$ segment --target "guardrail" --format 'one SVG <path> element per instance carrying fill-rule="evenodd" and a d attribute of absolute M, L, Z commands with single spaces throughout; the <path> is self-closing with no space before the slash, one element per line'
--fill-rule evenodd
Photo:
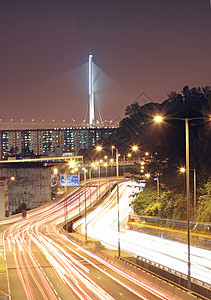
<path fill-rule="evenodd" d="M 188 287 L 187 289 L 188 284 L 187 275 L 175 270 L 171 269 L 160 264 L 149 260 L 143 257 L 128 257 L 127 259 L 120 257 L 116 257 L 119 259 L 136 267 L 146 270 L 151 273 L 176 285 L 183 288 L 187 291 L 188 291 Z M 205 299 L 211 299 L 211 285 L 207 283 L 201 281 L 194 278 L 191 278 L 191 292 L 195 294 L 198 298 L 199 294 L 201 296 Z"/>

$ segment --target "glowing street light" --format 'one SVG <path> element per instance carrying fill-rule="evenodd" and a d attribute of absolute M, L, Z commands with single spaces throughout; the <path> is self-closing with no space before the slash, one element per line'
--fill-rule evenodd
<path fill-rule="evenodd" d="M 137 158 L 139 162 L 139 151 L 137 150 L 139 150 L 138 146 L 133 146 L 132 149 L 132 151 L 137 152 Z"/>
<path fill-rule="evenodd" d="M 112 155 L 112 159 L 113 157 L 113 152 L 115 148 L 116 147 L 112 145 L 111 147 Z"/>
<path fill-rule="evenodd" d="M 138 146 L 133 146 L 132 149 L 134 151 L 138 151 Z"/>
<path fill-rule="evenodd" d="M 111 177 L 113 177 L 113 165 L 114 159 L 112 157 L 110 160 L 111 166 L 111 170 L 110 168 L 111 172 Z"/>
<path fill-rule="evenodd" d="M 118 152 L 118 148 L 116 148 L 116 170 L 117 186 L 117 199 L 118 215 L 118 254 L 119 258 L 121 254 L 120 251 L 120 220 L 119 205 L 119 166 L 118 161 L 119 157 Z"/>
<path fill-rule="evenodd" d="M 58 174 L 58 170 L 59 169 L 55 168 L 54 167 L 53 172 L 56 176 Z"/>
<path fill-rule="evenodd" d="M 190 251 L 190 187 L 189 168 L 189 122 L 188 124 L 189 120 L 188 118 L 183 119 L 181 118 L 172 118 L 175 119 L 179 119 L 185 121 L 185 131 L 186 151 L 186 182 L 187 202 L 187 234 L 188 254 L 188 263 L 187 261 L 188 267 L 188 288 L 191 289 L 191 274 Z M 164 118 L 160 116 L 156 116 L 154 119 L 155 122 L 161 123 L 163 119 Z"/>
<path fill-rule="evenodd" d="M 146 176 L 145 177 L 148 179 L 150 178 L 150 174 L 148 173 L 144 175 Z"/>
<path fill-rule="evenodd" d="M 69 163 L 69 167 L 71 168 L 75 167 L 75 161 L 71 160 Z"/>
<path fill-rule="evenodd" d="M 96 162 L 96 165 L 98 165 L 99 175 L 98 191 L 98 202 L 100 198 L 100 163 L 98 162 Z M 97 146 L 96 149 L 97 151 L 101 151 L 102 149 L 102 147 L 101 146 Z"/>
<path fill-rule="evenodd" d="M 158 123 L 162 122 L 163 121 L 163 117 L 158 115 L 154 117 L 154 121 Z"/>
<path fill-rule="evenodd" d="M 188 254 L 188 263 L 187 261 L 188 269 L 188 288 L 191 289 L 191 271 L 190 252 L 190 170 L 189 166 L 190 162 L 190 155 L 189 136 L 189 122 L 190 120 L 201 119 L 205 119 L 201 117 L 197 118 L 168 118 L 171 119 L 180 120 L 185 121 L 185 133 L 186 153 L 186 169 L 185 167 L 186 175 L 186 184 L 187 204 L 187 234 Z M 163 118 L 164 117 L 159 116 L 155 116 L 154 121 L 159 123 L 162 122 Z"/>

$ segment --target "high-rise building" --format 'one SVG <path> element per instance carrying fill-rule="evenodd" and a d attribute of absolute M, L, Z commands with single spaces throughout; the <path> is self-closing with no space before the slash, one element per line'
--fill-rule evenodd
<path fill-rule="evenodd" d="M 67 152 L 76 154 L 81 149 L 85 149 L 95 145 L 97 141 L 102 139 L 107 138 L 112 134 L 117 133 L 117 127 L 113 128 L 105 127 L 107 128 L 92 128 L 81 127 L 77 128 L 59 128 L 49 129 L 27 130 L 0 130 L 0 159 L 5 159 L 9 156 L 14 156 L 19 154 L 24 157 L 36 155 L 42 156 L 46 156 L 52 153 L 56 148 L 60 147 L 63 153 L 67 153 Z"/>

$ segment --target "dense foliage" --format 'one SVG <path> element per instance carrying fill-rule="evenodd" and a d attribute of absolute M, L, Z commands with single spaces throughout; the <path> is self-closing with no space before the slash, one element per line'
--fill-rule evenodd
<path fill-rule="evenodd" d="M 136 214 L 142 216 L 154 216 L 160 218 L 164 218 L 176 220 L 186 220 L 187 215 L 186 214 L 187 209 L 185 188 L 183 191 L 172 190 L 165 188 L 160 188 L 160 196 L 158 200 L 157 196 L 157 192 L 156 187 L 151 181 L 145 188 L 134 200 L 131 204 Z M 211 222 L 211 181 L 207 181 L 198 191 L 197 208 L 196 220 L 199 222 Z M 190 212 L 192 222 L 194 219 L 194 214 L 193 193 L 191 193 Z"/>
<path fill-rule="evenodd" d="M 211 185 L 210 181 L 211 169 L 210 157 L 211 141 L 211 136 L 210 131 L 211 125 L 209 117 L 211 113 L 211 91 L 210 87 L 189 89 L 186 85 L 180 94 L 173 92 L 169 94 L 169 99 L 160 104 L 156 103 L 151 103 L 141 106 L 137 103 L 127 107 L 126 112 L 127 117 L 122 120 L 120 129 L 118 142 L 120 147 L 124 145 L 138 144 L 143 152 L 147 150 L 151 152 L 153 159 L 147 167 L 151 174 L 162 173 L 160 180 L 162 188 L 160 197 L 158 203 L 156 188 L 151 182 L 145 189 L 135 200 L 132 204 L 136 213 L 140 215 L 147 215 L 182 220 L 186 220 L 186 203 L 185 180 L 184 174 L 179 174 L 179 168 L 185 165 L 185 118 L 189 118 L 190 150 L 190 164 L 191 192 L 193 189 L 193 177 L 192 169 L 197 169 L 197 220 L 201 222 L 211 222 Z M 157 124 L 153 121 L 154 115 L 161 115 L 166 118 L 161 124 Z M 191 213 L 193 216 L 193 197 L 191 194 Z"/>

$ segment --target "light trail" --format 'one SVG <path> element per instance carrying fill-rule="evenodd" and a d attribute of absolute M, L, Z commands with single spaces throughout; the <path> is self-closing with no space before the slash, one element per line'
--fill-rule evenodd
<path fill-rule="evenodd" d="M 13 271 L 14 267 L 17 272 L 17 278 L 15 286 L 11 284 L 11 291 L 12 299 L 49 299 L 53 300 L 68 299 L 85 299 L 96 300 L 94 299 L 107 300 L 122 299 L 122 294 L 126 295 L 126 299 L 174 299 L 174 298 L 120 269 L 107 262 L 93 253 L 83 248 L 69 240 L 67 236 L 63 234 L 61 228 L 65 221 L 64 212 L 64 205 L 67 204 L 68 220 L 72 219 L 78 216 L 79 210 L 79 198 L 80 200 L 80 209 L 84 213 L 86 196 L 90 195 L 91 202 L 97 200 L 98 196 L 98 189 L 91 189 L 88 184 L 87 186 L 79 190 L 65 200 L 65 198 L 35 210 L 28 212 L 27 218 L 23 219 L 19 216 L 14 217 L 5 222 L 0 222 L 2 224 L 14 222 L 5 233 L 5 243 L 6 257 L 10 267 L 8 267 L 9 275 L 14 277 Z M 115 233 L 116 225 L 114 217 L 115 206 L 110 197 L 107 201 L 100 206 L 96 211 L 99 217 L 103 210 L 113 212 L 109 217 L 109 221 Z M 120 205 L 122 216 L 126 216 L 129 208 L 122 204 Z M 102 194 L 107 190 L 106 182 L 101 180 L 100 193 Z M 120 190 L 121 200 L 128 189 L 121 185 Z M 15 288 L 17 287 L 22 296 L 16 294 Z M 88 225 L 88 234 L 91 233 L 92 226 Z M 98 180 L 91 184 L 97 186 L 99 182 Z M 98 222 L 101 222 L 101 218 L 98 218 Z M 103 224 L 104 231 L 105 233 L 105 224 Z"/>
<path fill-rule="evenodd" d="M 121 246 L 121 250 L 133 255 L 143 257 L 152 261 L 157 262 L 167 267 L 185 274 L 187 274 L 187 246 L 184 244 L 143 233 L 138 232 L 125 229 L 124 225 L 124 221 L 128 216 L 131 210 L 129 206 L 130 200 L 130 196 L 136 188 L 134 187 L 129 188 L 127 183 L 122 183 L 120 186 L 120 221 L 122 224 L 120 235 Z M 116 197 L 114 190 L 110 197 L 94 211 L 87 216 L 88 228 L 89 237 L 101 241 L 102 244 L 111 249 L 117 249 L 118 234 L 117 229 L 117 205 L 115 205 Z M 194 278 L 210 284 L 211 272 L 211 251 L 195 247 L 191 247 L 191 276 Z M 73 224 L 75 228 L 81 225 L 81 231 L 84 232 L 84 220 L 82 219 Z"/>

